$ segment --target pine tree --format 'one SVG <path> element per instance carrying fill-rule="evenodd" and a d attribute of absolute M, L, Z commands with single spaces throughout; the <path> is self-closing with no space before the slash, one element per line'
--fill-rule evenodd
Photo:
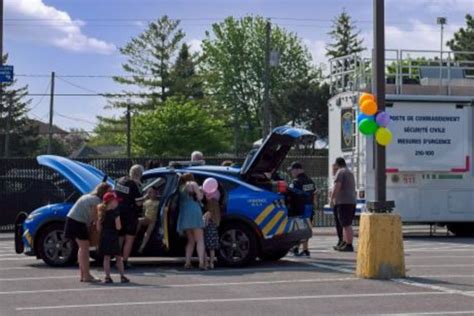
<path fill-rule="evenodd" d="M 28 86 L 24 86 L 19 88 L 15 88 L 16 80 L 12 83 L 6 84 L 2 84 L 2 101 L 0 105 L 0 155 L 5 157 L 5 143 L 7 135 L 7 129 L 9 136 L 9 157 L 25 157 L 29 156 L 36 151 L 39 145 L 38 128 L 28 119 L 27 114 L 31 100 L 26 98 L 28 93 Z M 7 64 L 8 55 L 3 56 L 3 63 Z"/>
<path fill-rule="evenodd" d="M 199 99 L 203 97 L 203 86 L 202 81 L 196 73 L 196 68 L 199 62 L 199 58 L 198 54 L 190 54 L 189 47 L 186 43 L 183 43 L 175 63 L 170 74 L 171 82 L 170 91 L 170 95 L 177 96 L 181 96 L 187 99 Z"/>
<path fill-rule="evenodd" d="M 330 44 L 326 47 L 326 56 L 333 58 L 344 56 L 363 51 L 366 49 L 362 46 L 363 44 L 363 40 L 359 38 L 360 32 L 356 30 L 356 26 L 351 17 L 344 9 L 342 12 L 333 22 L 332 30 L 327 34 L 330 35 L 334 42 Z"/>
<path fill-rule="evenodd" d="M 118 76 L 113 78 L 117 83 L 133 87 L 134 93 L 130 92 L 130 96 L 135 95 L 139 89 L 142 93 L 151 96 L 144 98 L 133 98 L 138 102 L 133 106 L 138 109 L 154 109 L 159 103 L 164 102 L 169 95 L 170 83 L 170 69 L 176 53 L 185 34 L 179 27 L 180 20 L 171 20 L 165 15 L 158 20 L 150 23 L 145 31 L 133 39 L 119 51 L 127 58 L 126 62 L 121 66 L 128 76 Z M 118 99 L 113 97 L 112 106 L 116 108 L 125 108 L 129 98 L 126 96 Z"/>
<path fill-rule="evenodd" d="M 474 52 L 474 17 L 468 13 L 466 16 L 466 28 L 461 28 L 456 32 L 454 34 L 454 38 L 447 42 L 448 47 L 454 52 Z M 457 60 L 461 60 L 468 61 L 466 60 L 474 61 L 474 53 L 470 54 L 456 54 L 455 56 Z"/>

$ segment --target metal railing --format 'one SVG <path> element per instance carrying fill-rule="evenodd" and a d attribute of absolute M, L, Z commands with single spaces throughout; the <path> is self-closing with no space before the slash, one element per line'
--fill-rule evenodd
<path fill-rule="evenodd" d="M 452 95 L 474 96 L 474 52 L 461 52 L 426 50 L 399 50 L 387 49 L 385 61 L 386 72 L 387 94 Z M 333 95 L 344 92 L 365 91 L 371 91 L 372 65 L 372 60 L 359 53 L 332 59 L 329 61 L 330 67 L 329 79 L 331 92 Z"/>

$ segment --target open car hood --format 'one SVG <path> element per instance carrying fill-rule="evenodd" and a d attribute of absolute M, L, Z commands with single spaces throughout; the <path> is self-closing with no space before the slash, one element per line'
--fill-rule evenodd
<path fill-rule="evenodd" d="M 245 161 L 240 171 L 243 178 L 248 180 L 254 176 L 252 175 L 260 175 L 264 173 L 272 174 L 278 170 L 286 157 L 292 146 L 298 142 L 307 141 L 315 141 L 316 137 L 314 134 L 309 131 L 303 129 L 286 126 L 282 126 L 274 129 L 271 134 L 267 137 L 259 148 L 250 152 Z"/>
<path fill-rule="evenodd" d="M 92 192 L 97 185 L 103 181 L 105 174 L 98 169 L 90 165 L 58 156 L 48 155 L 37 156 L 37 160 L 40 165 L 45 166 L 52 169 L 60 174 L 65 178 L 80 192 L 84 194 Z M 106 181 L 113 186 L 113 181 L 109 179 Z"/>

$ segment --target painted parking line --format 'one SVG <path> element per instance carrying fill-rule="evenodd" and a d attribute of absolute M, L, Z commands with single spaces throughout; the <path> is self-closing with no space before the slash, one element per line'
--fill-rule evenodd
<path fill-rule="evenodd" d="M 470 297 L 474 297 L 474 295 L 469 291 L 463 291 L 432 284 L 424 283 L 416 281 L 416 279 L 408 278 L 404 278 L 406 279 L 392 279 L 392 281 L 401 284 L 427 289 L 435 291 L 439 291 L 443 293 L 450 294 L 456 294 Z"/>
<path fill-rule="evenodd" d="M 112 303 L 85 304 L 77 305 L 49 305 L 43 306 L 21 307 L 14 308 L 17 311 L 30 311 L 49 310 L 72 309 L 84 309 L 88 308 L 136 306 L 157 305 L 172 305 L 195 304 L 211 304 L 243 302 L 294 301 L 316 299 L 336 299 L 359 298 L 390 297 L 426 296 L 432 296 L 450 295 L 449 293 L 441 292 L 395 292 L 393 293 L 379 293 L 357 294 L 349 294 L 345 295 L 341 294 L 327 295 L 297 296 L 287 296 L 277 297 L 273 296 L 265 297 L 248 297 L 240 298 L 218 299 L 214 298 L 206 299 L 184 300 L 149 301 L 144 301 Z"/>
<path fill-rule="evenodd" d="M 437 268 L 456 267 L 469 267 L 474 268 L 474 264 L 470 263 L 472 264 L 409 264 L 408 267 L 419 268 Z"/>
<path fill-rule="evenodd" d="M 287 258 L 286 260 L 294 262 L 296 262 L 311 266 L 322 269 L 329 270 L 342 273 L 348 273 L 353 274 L 355 269 L 351 269 L 345 268 L 339 263 L 341 262 L 336 262 L 324 261 L 324 263 L 314 262 L 308 261 L 306 262 L 304 261 L 291 258 Z M 335 265 L 329 265 L 325 263 L 332 263 Z"/>
<path fill-rule="evenodd" d="M 0 258 L 0 262 L 5 261 L 20 261 L 31 260 L 29 261 L 33 260 L 37 260 L 37 258 L 35 257 L 25 257 L 17 256 L 19 257 L 9 258 Z"/>
<path fill-rule="evenodd" d="M 78 278 L 78 276 L 76 275 L 74 276 L 55 276 L 35 277 L 29 277 L 9 278 L 0 278 L 0 282 L 8 282 L 12 281 L 15 282 L 22 281 L 41 280 L 45 280 L 64 279 L 69 279 Z"/>
<path fill-rule="evenodd" d="M 150 289 L 177 288 L 215 287 L 245 286 L 260 285 L 291 284 L 312 283 L 339 282 L 354 281 L 359 279 L 352 277 L 348 277 L 344 278 L 331 278 L 317 279 L 285 280 L 255 281 L 233 282 L 209 283 L 176 284 L 149 285 L 135 286 L 111 286 L 89 287 L 79 288 L 38 290 L 10 291 L 6 291 L 0 292 L 0 295 L 37 294 L 50 293 L 77 292 L 102 291 L 125 290 Z"/>
<path fill-rule="evenodd" d="M 425 275 L 415 276 L 413 277 L 422 278 L 458 278 L 474 278 L 474 276 L 473 274 L 465 275 L 441 275 L 437 274 L 435 275 Z"/>
<path fill-rule="evenodd" d="M 433 312 L 423 312 L 405 313 L 385 314 L 376 314 L 374 315 L 385 316 L 415 316 L 434 315 L 474 315 L 474 310 L 470 310 L 472 311 L 453 311 Z M 368 314 L 363 314 L 366 315 Z"/>

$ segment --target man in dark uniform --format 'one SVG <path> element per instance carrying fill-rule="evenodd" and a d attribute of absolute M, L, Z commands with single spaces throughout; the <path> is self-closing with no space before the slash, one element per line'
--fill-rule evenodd
<path fill-rule="evenodd" d="M 314 198 L 316 189 L 315 183 L 306 175 L 302 165 L 298 162 L 293 162 L 288 170 L 290 173 L 293 180 L 289 187 L 290 207 L 290 211 L 293 216 L 297 215 L 299 216 L 303 215 L 306 217 L 310 216 L 313 222 L 314 211 L 313 213 Z M 297 256 L 310 256 L 308 245 L 308 240 L 305 240 L 302 244 L 303 251 L 300 254 L 298 246 L 293 249 L 293 253 Z"/>
<path fill-rule="evenodd" d="M 138 222 L 141 212 L 141 207 L 143 203 L 142 195 L 140 185 L 141 187 L 141 178 L 143 174 L 143 167 L 140 165 L 135 165 L 131 167 L 129 176 L 123 177 L 118 180 L 115 186 L 115 190 L 118 196 L 122 200 L 119 204 L 118 209 L 120 216 L 122 227 L 120 232 L 121 242 L 123 245 L 123 259 L 126 267 L 130 267 L 128 261 L 133 245 L 137 231 Z"/>

